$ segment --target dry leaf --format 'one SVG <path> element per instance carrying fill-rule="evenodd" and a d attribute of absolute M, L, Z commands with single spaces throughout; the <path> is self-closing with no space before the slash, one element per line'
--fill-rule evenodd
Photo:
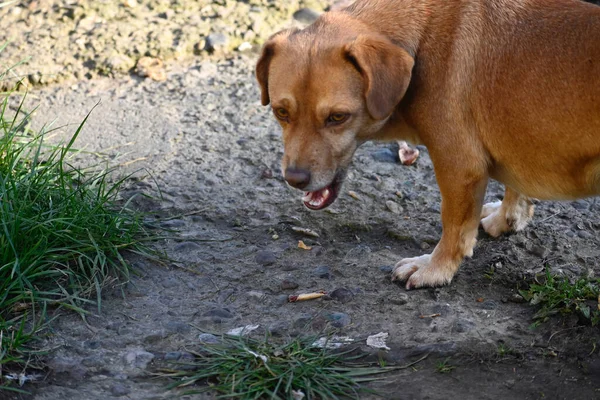
<path fill-rule="evenodd" d="M 298 248 L 300 248 L 306 250 L 311 250 L 312 248 L 311 246 L 307 246 L 301 239 L 299 242 L 298 240 Z"/>

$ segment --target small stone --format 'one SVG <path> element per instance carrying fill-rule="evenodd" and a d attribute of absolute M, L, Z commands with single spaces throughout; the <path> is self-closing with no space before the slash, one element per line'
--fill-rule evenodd
<path fill-rule="evenodd" d="M 223 319 L 229 319 L 233 318 L 233 314 L 228 310 L 223 308 L 214 308 L 203 314 L 203 315 L 207 317 L 212 317 L 213 321 L 219 323 L 223 322 Z"/>
<path fill-rule="evenodd" d="M 135 65 L 135 61 L 129 57 L 123 54 L 114 54 L 104 61 L 104 65 L 102 66 L 107 72 L 118 72 L 125 73 L 131 70 Z"/>
<path fill-rule="evenodd" d="M 384 266 L 380 266 L 379 269 L 382 272 L 387 273 L 391 273 L 393 269 L 393 267 L 389 265 L 382 265 Z"/>
<path fill-rule="evenodd" d="M 579 210 L 585 210 L 589 209 L 590 205 L 586 200 L 578 200 L 571 203 L 572 207 Z"/>
<path fill-rule="evenodd" d="M 171 220 L 165 221 L 160 224 L 162 228 L 174 228 L 181 227 L 185 226 L 185 222 L 182 220 L 176 219 Z"/>
<path fill-rule="evenodd" d="M 173 352 L 169 352 L 165 354 L 164 359 L 166 361 L 176 361 L 180 358 L 182 353 L 179 351 L 175 351 Z"/>
<path fill-rule="evenodd" d="M 519 294 L 516 293 L 506 299 L 510 302 L 515 303 L 525 303 L 526 301 L 524 297 Z"/>
<path fill-rule="evenodd" d="M 316 21 L 319 17 L 319 13 L 309 8 L 302 8 L 297 11 L 292 15 L 295 20 L 304 24 L 311 24 Z"/>
<path fill-rule="evenodd" d="M 276 257 L 274 253 L 270 251 L 266 250 L 261 250 L 256 253 L 255 260 L 257 263 L 263 266 L 268 266 L 274 264 L 276 261 Z"/>
<path fill-rule="evenodd" d="M 203 333 L 198 336 L 199 341 L 204 344 L 216 344 L 220 343 L 220 341 L 218 337 L 212 334 L 207 333 Z"/>
<path fill-rule="evenodd" d="M 400 214 L 404 211 L 402 207 L 397 203 L 395 201 L 389 200 L 387 201 L 386 202 L 386 206 L 388 209 L 390 211 L 395 214 Z"/>
<path fill-rule="evenodd" d="M 154 358 L 154 354 L 143 350 L 135 350 L 129 352 L 125 354 L 124 359 L 125 364 L 128 366 L 142 369 L 146 369 L 148 365 Z"/>
<path fill-rule="evenodd" d="M 389 303 L 397 305 L 403 305 L 407 304 L 409 300 L 409 296 L 405 293 L 393 293 L 387 300 Z"/>
<path fill-rule="evenodd" d="M 242 52 L 247 51 L 252 49 L 252 47 L 251 43 L 248 42 L 244 42 L 238 46 L 238 51 Z"/>
<path fill-rule="evenodd" d="M 549 251 L 546 247 L 538 245 L 535 245 L 531 248 L 530 253 L 538 257 L 542 258 L 546 258 L 549 252 Z"/>
<path fill-rule="evenodd" d="M 291 290 L 295 289 L 299 287 L 299 284 L 293 280 L 285 279 L 281 282 L 280 286 L 282 290 Z"/>
<path fill-rule="evenodd" d="M 398 154 L 390 149 L 388 148 L 381 148 L 372 153 L 371 155 L 373 159 L 379 162 L 385 162 L 396 163 L 399 161 Z"/>
<path fill-rule="evenodd" d="M 167 332 L 174 333 L 185 333 L 189 332 L 191 328 L 188 324 L 178 321 L 170 321 L 166 323 L 165 322 L 164 327 L 167 331 Z"/>
<path fill-rule="evenodd" d="M 300 329 L 304 329 L 312 322 L 313 318 L 314 317 L 310 314 L 306 313 L 302 314 L 295 320 L 293 324 L 294 328 Z"/>
<path fill-rule="evenodd" d="M 328 297 L 331 299 L 336 300 L 342 303 L 346 303 L 351 301 L 353 299 L 354 295 L 349 289 L 343 288 L 338 288 L 336 289 L 330 293 Z"/>
<path fill-rule="evenodd" d="M 421 242 L 420 244 L 420 248 L 423 250 L 427 250 L 431 248 L 431 245 L 429 243 L 425 242 Z"/>
<path fill-rule="evenodd" d="M 228 44 L 229 40 L 228 36 L 223 33 L 217 32 L 219 33 L 212 33 L 207 36 L 205 42 L 205 49 L 210 52 L 213 52 L 219 50 L 224 50 Z"/>
<path fill-rule="evenodd" d="M 34 85 L 38 84 L 40 82 L 41 78 L 41 74 L 38 72 L 31 74 L 28 77 L 30 83 Z"/>
<path fill-rule="evenodd" d="M 112 385 L 110 389 L 111 394 L 116 397 L 124 396 L 129 394 L 131 390 L 124 385 L 120 383 L 115 383 L 117 384 Z"/>
<path fill-rule="evenodd" d="M 268 331 L 271 335 L 276 336 L 283 336 L 289 327 L 287 322 L 283 321 L 278 321 L 273 323 L 268 327 Z"/>
<path fill-rule="evenodd" d="M 319 266 L 314 269 L 312 275 L 323 279 L 330 279 L 331 277 L 330 267 L 328 266 Z"/>
<path fill-rule="evenodd" d="M 587 231 L 583 230 L 577 232 L 578 236 L 583 239 L 593 239 L 594 237 L 594 235 Z"/>
<path fill-rule="evenodd" d="M 454 323 L 452 327 L 452 331 L 454 332 L 461 333 L 468 332 L 472 330 L 476 327 L 475 323 L 469 320 L 465 319 L 457 319 Z"/>
<path fill-rule="evenodd" d="M 176 278 L 172 277 L 164 279 L 160 282 L 163 287 L 165 288 L 169 288 L 178 286 L 181 283 Z"/>
<path fill-rule="evenodd" d="M 164 69 L 163 61 L 157 58 L 151 57 L 143 57 L 138 60 L 135 69 L 136 74 L 141 77 L 147 77 L 153 80 L 158 81 L 164 81 L 167 79 L 166 72 Z"/>
<path fill-rule="evenodd" d="M 486 300 L 481 303 L 480 302 L 480 307 L 487 310 L 495 310 L 497 307 L 498 309 L 498 304 L 496 301 L 492 300 Z"/>
<path fill-rule="evenodd" d="M 190 251 L 199 250 L 203 248 L 197 243 L 193 242 L 183 242 L 178 244 L 177 244 L 174 249 L 174 250 L 178 252 L 183 251 Z"/>
<path fill-rule="evenodd" d="M 330 321 L 331 325 L 337 328 L 342 328 L 350 324 L 351 323 L 351 319 L 348 314 L 340 312 L 335 312 L 331 313 L 325 314 L 325 318 Z"/>

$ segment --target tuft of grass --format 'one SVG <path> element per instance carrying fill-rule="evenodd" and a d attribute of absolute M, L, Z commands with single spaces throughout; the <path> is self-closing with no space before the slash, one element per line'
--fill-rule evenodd
<path fill-rule="evenodd" d="M 439 373 L 445 374 L 449 373 L 455 369 L 456 367 L 450 364 L 449 362 L 449 358 L 439 361 L 436 365 L 436 371 Z"/>
<path fill-rule="evenodd" d="M 531 285 L 528 290 L 521 290 L 520 293 L 530 304 L 539 306 L 539 309 L 533 317 L 536 326 L 548 320 L 551 316 L 559 314 L 563 315 L 567 314 L 576 313 L 583 320 L 589 322 L 593 326 L 597 325 L 600 320 L 600 279 L 589 279 L 581 278 L 572 284 L 567 277 L 557 277 L 552 275 L 547 268 L 543 282 L 537 282 Z"/>
<path fill-rule="evenodd" d="M 196 384 L 202 385 L 184 393 L 189 394 L 212 390 L 222 394 L 217 398 L 257 399 L 261 398 L 280 399 L 321 399 L 358 398 L 361 392 L 375 392 L 363 386 L 367 382 L 377 380 L 377 375 L 393 370 L 409 367 L 376 367 L 353 363 L 358 357 L 350 357 L 348 352 L 333 352 L 327 349 L 313 346 L 314 338 L 296 339 L 286 344 L 278 344 L 270 341 L 268 337 L 262 340 L 238 337 L 224 336 L 219 344 L 207 345 L 198 352 L 194 361 L 185 364 L 184 368 L 169 371 L 165 375 L 178 379 L 169 388 L 184 387 Z"/>
<path fill-rule="evenodd" d="M 45 139 L 49 131 L 33 132 L 30 128 L 31 113 L 24 109 L 25 96 L 14 99 L 16 92 L 0 93 L 0 390 L 4 388 L 11 364 L 28 364 L 31 353 L 27 347 L 40 327 L 36 321 L 44 320 L 46 306 L 62 306 L 86 315 L 82 305 L 94 304 L 101 308 L 101 290 L 109 283 L 129 277 L 129 267 L 121 252 L 127 250 L 150 256 L 151 252 L 144 243 L 151 238 L 144 228 L 141 215 L 129 209 L 119 201 L 119 191 L 125 179 L 111 181 L 112 168 L 79 168 L 71 164 L 72 157 L 78 153 L 72 148 L 87 119 L 83 120 L 66 145 L 53 146 L 46 144 Z M 6 75 L 0 74 L 0 81 Z"/>

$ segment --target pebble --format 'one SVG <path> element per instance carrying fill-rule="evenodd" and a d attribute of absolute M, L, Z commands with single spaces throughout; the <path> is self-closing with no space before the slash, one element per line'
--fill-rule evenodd
<path fill-rule="evenodd" d="M 211 318 L 214 322 L 219 323 L 223 322 L 223 319 L 229 319 L 233 318 L 233 314 L 228 310 L 223 308 L 214 308 L 203 314 L 203 315 L 207 317 L 211 317 Z"/>
<path fill-rule="evenodd" d="M 283 336 L 288 328 L 288 323 L 284 321 L 277 321 L 268 326 L 268 331 L 269 333 L 274 336 Z"/>
<path fill-rule="evenodd" d="M 373 159 L 379 162 L 383 162 L 396 163 L 400 160 L 397 153 L 388 148 L 381 148 L 372 153 L 371 155 Z"/>
<path fill-rule="evenodd" d="M 198 336 L 199 341 L 204 344 L 216 344 L 220 343 L 220 341 L 218 337 L 212 334 L 207 333 L 203 333 Z"/>
<path fill-rule="evenodd" d="M 161 284 L 164 288 L 168 288 L 175 287 L 179 285 L 179 281 L 175 278 L 174 277 L 170 277 L 163 280 L 161 280 Z"/>
<path fill-rule="evenodd" d="M 386 202 L 386 206 L 388 209 L 390 211 L 395 214 L 400 214 L 404 211 L 402 207 L 397 203 L 395 201 L 389 200 L 387 201 Z"/>
<path fill-rule="evenodd" d="M 331 277 L 330 267 L 328 266 L 319 266 L 314 269 L 312 275 L 323 279 L 330 279 Z"/>
<path fill-rule="evenodd" d="M 549 253 L 549 251 L 546 247 L 538 245 L 535 245 L 531 247 L 530 253 L 538 257 L 542 258 L 546 258 Z"/>
<path fill-rule="evenodd" d="M 293 17 L 295 20 L 304 24 L 310 24 L 316 21 L 319 17 L 319 13 L 309 8 L 302 8 L 295 12 L 294 11 Z"/>
<path fill-rule="evenodd" d="M 395 293 L 390 296 L 387 298 L 387 302 L 397 305 L 403 305 L 407 304 L 409 300 L 409 296 L 405 293 Z"/>
<path fill-rule="evenodd" d="M 299 284 L 293 280 L 285 279 L 281 282 L 280 287 L 283 290 L 291 290 L 295 289 L 299 287 Z"/>
<path fill-rule="evenodd" d="M 310 314 L 304 313 L 297 318 L 296 319 L 293 324 L 294 328 L 303 329 L 312 322 L 313 318 L 314 317 Z"/>
<path fill-rule="evenodd" d="M 342 328 L 350 324 L 351 323 L 351 319 L 349 315 L 345 313 L 339 312 L 335 312 L 331 313 L 325 314 L 325 318 L 330 321 L 331 325 L 337 328 Z"/>
<path fill-rule="evenodd" d="M 467 332 L 473 330 L 476 326 L 476 324 L 472 321 L 465 319 L 457 319 L 454 323 L 452 327 L 452 331 L 454 332 L 461 333 Z"/>
<path fill-rule="evenodd" d="M 141 369 L 146 369 L 148 365 L 154 358 L 154 354 L 151 353 L 144 350 L 136 350 L 128 352 L 124 356 L 124 361 L 127 366 L 133 367 Z"/>
<path fill-rule="evenodd" d="M 387 273 L 391 273 L 393 269 L 393 267 L 389 265 L 382 265 L 384 266 L 380 266 L 379 269 L 382 272 Z"/>
<path fill-rule="evenodd" d="M 590 205 L 587 201 L 583 200 L 578 200 L 571 203 L 572 207 L 579 210 L 587 210 L 590 206 Z"/>
<path fill-rule="evenodd" d="M 224 49 L 228 45 L 229 41 L 228 36 L 223 33 L 212 33 L 207 36 L 205 42 L 205 49 L 210 52 L 214 52 L 215 51 Z"/>
<path fill-rule="evenodd" d="M 124 385 L 120 383 L 115 383 L 117 384 L 112 385 L 110 389 L 111 394 L 116 397 L 124 396 L 129 394 L 131 390 Z"/>
<path fill-rule="evenodd" d="M 256 253 L 255 260 L 258 264 L 265 266 L 273 265 L 276 261 L 276 257 L 274 253 L 270 251 L 266 250 L 261 250 Z"/>
<path fill-rule="evenodd" d="M 166 323 L 165 322 L 164 327 L 168 332 L 173 333 L 185 333 L 189 332 L 191 328 L 188 324 L 178 321 L 170 321 Z"/>
<path fill-rule="evenodd" d="M 496 301 L 492 300 L 486 300 L 481 303 L 480 302 L 480 307 L 487 310 L 495 310 L 497 307 L 498 309 L 498 304 Z"/>
<path fill-rule="evenodd" d="M 342 303 L 346 303 L 350 302 L 353 298 L 354 296 L 353 292 L 348 289 L 341 287 L 343 288 L 338 288 L 331 292 L 328 296 L 328 298 L 338 301 Z"/>
<path fill-rule="evenodd" d="M 174 250 L 178 252 L 181 251 L 190 251 L 199 250 L 203 248 L 197 243 L 193 242 L 183 242 L 178 244 L 177 244 L 174 249 Z"/>
<path fill-rule="evenodd" d="M 594 235 L 587 231 L 583 230 L 577 232 L 578 236 L 583 239 L 593 239 L 594 237 Z"/>
<path fill-rule="evenodd" d="M 524 297 L 519 294 L 516 293 L 507 298 L 509 302 L 518 303 L 525 303 L 526 301 Z"/>

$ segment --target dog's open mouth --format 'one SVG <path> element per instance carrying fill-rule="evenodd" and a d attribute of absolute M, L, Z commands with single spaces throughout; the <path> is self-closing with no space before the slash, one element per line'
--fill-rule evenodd
<path fill-rule="evenodd" d="M 319 190 L 311 192 L 305 192 L 305 195 L 302 199 L 305 206 L 312 210 L 320 210 L 325 208 L 332 204 L 337 199 L 345 174 L 342 172 L 338 172 L 334 178 L 331 184 Z"/>

